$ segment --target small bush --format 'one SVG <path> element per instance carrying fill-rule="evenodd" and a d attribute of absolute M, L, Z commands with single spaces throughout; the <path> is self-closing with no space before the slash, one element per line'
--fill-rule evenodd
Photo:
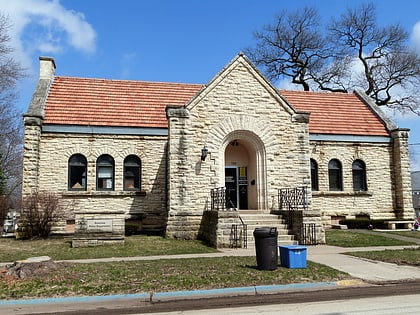
<path fill-rule="evenodd" d="M 378 219 L 372 219 L 364 218 L 362 219 L 343 219 L 338 222 L 341 224 L 346 225 L 350 229 L 368 229 L 372 227 L 376 229 L 386 229 L 388 225 L 384 222 L 390 220 Z"/>
<path fill-rule="evenodd" d="M 127 236 L 139 234 L 139 224 L 133 223 L 126 223 L 125 226 L 125 235 Z"/>

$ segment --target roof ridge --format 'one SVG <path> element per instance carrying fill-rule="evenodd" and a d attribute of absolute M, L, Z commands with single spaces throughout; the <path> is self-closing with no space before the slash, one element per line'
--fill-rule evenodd
<path fill-rule="evenodd" d="M 55 78 L 74 79 L 87 81 L 94 80 L 100 81 L 121 82 L 127 82 L 146 83 L 159 84 L 184 85 L 199 86 L 203 86 L 206 84 L 198 83 L 174 82 L 170 81 L 153 81 L 143 80 L 123 79 L 116 79 L 88 77 L 68 76 L 57 75 Z"/>
<path fill-rule="evenodd" d="M 310 94 L 330 95 L 335 95 L 339 94 L 346 95 L 353 95 L 356 93 L 350 92 L 340 92 L 322 91 L 306 91 L 302 90 L 284 89 L 279 89 L 280 93 L 285 92 L 293 92 L 305 94 L 305 93 Z"/>

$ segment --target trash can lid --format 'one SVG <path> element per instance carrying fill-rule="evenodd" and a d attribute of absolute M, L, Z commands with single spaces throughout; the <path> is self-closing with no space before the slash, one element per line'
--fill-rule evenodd
<path fill-rule="evenodd" d="M 275 227 L 262 227 L 260 228 L 255 228 L 253 234 L 258 237 L 263 237 L 276 236 L 278 235 L 277 228 Z"/>

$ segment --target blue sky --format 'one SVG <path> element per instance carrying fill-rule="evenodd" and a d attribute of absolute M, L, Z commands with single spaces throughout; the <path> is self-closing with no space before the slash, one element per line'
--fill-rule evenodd
<path fill-rule="evenodd" d="M 15 58 L 27 68 L 30 76 L 19 84 L 20 96 L 17 106 L 22 111 L 26 110 L 38 78 L 38 56 L 50 56 L 55 59 L 57 67 L 56 75 L 85 77 L 194 83 L 206 83 L 218 73 L 237 53 L 255 44 L 252 33 L 260 29 L 265 25 L 274 21 L 275 14 L 284 10 L 293 11 L 306 5 L 316 7 L 326 23 L 332 16 L 343 13 L 347 6 L 355 7 L 367 1 L 313 0 L 167 0 L 54 0 L 0 0 L 0 10 L 9 15 L 13 26 L 11 33 L 15 50 Z M 420 52 L 420 2 L 416 0 L 378 0 L 372 2 L 376 5 L 378 19 L 385 24 L 398 22 L 412 35 L 410 44 Z M 420 117 L 394 117 L 400 127 L 411 128 L 410 142 L 413 155 L 412 170 L 420 170 L 420 138 Z"/>

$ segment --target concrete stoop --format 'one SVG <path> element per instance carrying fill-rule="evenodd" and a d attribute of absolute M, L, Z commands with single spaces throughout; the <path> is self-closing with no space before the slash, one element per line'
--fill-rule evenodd
<path fill-rule="evenodd" d="M 290 232 L 286 223 L 284 219 L 279 215 L 264 213 L 259 212 L 261 211 L 246 211 L 240 210 L 239 215 L 247 226 L 247 240 L 248 248 L 252 248 L 255 247 L 255 242 L 254 238 L 253 233 L 256 228 L 269 227 L 273 227 L 277 228 L 278 236 L 278 245 L 294 245 L 298 243 L 294 236 Z"/>

